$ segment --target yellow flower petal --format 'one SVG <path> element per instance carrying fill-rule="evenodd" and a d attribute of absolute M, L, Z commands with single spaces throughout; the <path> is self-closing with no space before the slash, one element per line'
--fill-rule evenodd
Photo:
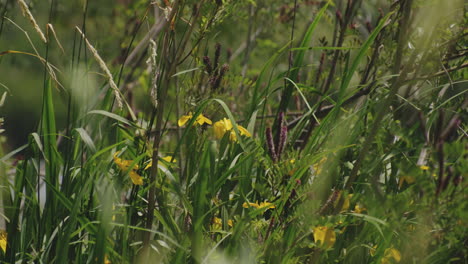
<path fill-rule="evenodd" d="M 236 134 L 234 130 L 233 129 L 230 133 L 230 138 L 229 136 L 230 140 L 230 141 L 235 142 L 237 142 L 237 138 Z"/>
<path fill-rule="evenodd" d="M 423 166 L 418 167 L 422 170 L 425 170 L 423 171 L 429 170 L 429 166 L 421 165 Z"/>
<path fill-rule="evenodd" d="M 313 231 L 314 241 L 318 244 L 325 249 L 329 249 L 333 247 L 333 246 L 336 241 L 336 235 L 333 229 L 326 226 L 318 226 L 313 228 Z"/>
<path fill-rule="evenodd" d="M 275 205 L 271 203 L 267 202 L 261 202 L 259 206 L 259 208 L 263 208 L 274 209 L 275 207 Z"/>
<path fill-rule="evenodd" d="M 259 204 L 258 202 L 254 203 L 248 203 L 244 202 L 243 205 L 244 208 L 255 207 L 253 208 L 259 209 L 266 208 L 270 209 L 274 209 L 275 207 L 275 205 L 269 202 L 262 202 Z"/>
<path fill-rule="evenodd" d="M 370 250 L 369 248 L 369 252 L 371 256 L 375 256 L 377 249 L 377 245 L 374 245 Z"/>
<path fill-rule="evenodd" d="M 222 219 L 217 217 L 214 217 L 212 220 L 212 224 L 211 226 L 212 230 L 221 230 L 222 228 Z"/>
<path fill-rule="evenodd" d="M 213 129 L 215 136 L 217 139 L 221 139 L 227 131 L 225 125 L 222 121 L 218 121 L 213 124 Z"/>
<path fill-rule="evenodd" d="M 353 194 L 349 194 L 344 198 L 343 205 L 341 211 L 342 212 L 344 212 L 348 210 L 350 206 L 350 199 L 352 198 Z"/>
<path fill-rule="evenodd" d="M 178 161 L 174 158 L 173 160 L 172 157 L 173 156 L 165 156 L 167 157 L 162 157 L 161 159 L 169 163 L 175 163 Z M 151 166 L 152 168 L 152 160 L 145 166 L 144 170 L 146 170 L 150 168 Z M 159 163 L 160 165 L 162 164 L 160 163 Z"/>
<path fill-rule="evenodd" d="M 213 124 L 213 128 L 215 136 L 217 139 L 221 139 L 225 134 L 226 132 L 230 131 L 230 140 L 234 142 L 237 141 L 237 137 L 233 129 L 233 127 L 232 123 L 230 119 L 224 118 L 223 119 L 218 121 Z M 251 137 L 251 135 L 249 131 L 243 127 L 242 126 L 238 126 L 239 131 L 241 135 L 245 135 L 246 136 Z"/>
<path fill-rule="evenodd" d="M 240 135 L 243 136 L 251 137 L 251 135 L 249 131 L 243 127 L 239 125 L 238 127 Z M 232 129 L 230 133 L 230 140 L 233 142 L 237 142 L 237 136 L 234 129 Z"/>
<path fill-rule="evenodd" d="M 162 158 L 164 161 L 175 163 L 178 161 L 175 159 L 174 160 L 172 156 L 167 156 Z"/>
<path fill-rule="evenodd" d="M 146 170 L 150 168 L 151 166 L 152 168 L 152 160 L 145 166 L 144 170 Z"/>
<path fill-rule="evenodd" d="M 206 123 L 206 124 L 211 125 L 212 125 L 212 121 L 204 116 L 202 115 L 204 114 L 201 114 L 197 117 L 196 122 L 200 125 L 202 125 Z"/>
<path fill-rule="evenodd" d="M 239 125 L 238 127 L 240 134 L 241 135 L 249 137 L 251 137 L 251 133 L 245 128 Z"/>
<path fill-rule="evenodd" d="M 181 127 L 183 126 L 193 117 L 192 112 L 188 112 L 190 113 L 187 115 L 185 115 L 181 116 L 179 120 L 178 121 L 178 126 Z"/>
<path fill-rule="evenodd" d="M 315 175 L 317 175 L 321 174 L 322 169 L 323 165 L 327 160 L 326 156 L 325 158 L 324 156 L 319 162 L 313 165 L 313 170 L 314 168 Z"/>
<path fill-rule="evenodd" d="M 5 230 L 0 230 L 0 248 L 4 251 L 2 252 L 6 253 L 7 243 L 7 234 Z"/>
<path fill-rule="evenodd" d="M 396 249 L 392 247 L 393 248 L 390 248 L 386 249 L 384 253 L 384 257 L 382 259 L 382 263 L 392 263 L 388 261 L 393 258 L 394 262 L 400 262 L 401 260 L 401 253 Z"/>
<path fill-rule="evenodd" d="M 230 119 L 224 118 L 223 121 L 225 127 L 227 131 L 230 131 L 233 127 L 233 126 Z"/>
<path fill-rule="evenodd" d="M 143 178 L 139 175 L 133 170 L 129 172 L 129 175 L 133 183 L 133 184 L 138 185 L 143 185 Z"/>
<path fill-rule="evenodd" d="M 347 211 L 349 209 L 350 205 L 350 199 L 352 198 L 353 194 L 348 194 L 343 200 L 341 209 L 340 211 L 341 213 Z M 341 196 L 343 192 L 341 191 L 339 191 L 337 198 L 334 202 L 334 206 L 337 207 L 338 203 L 340 202 Z"/>
<path fill-rule="evenodd" d="M 214 223 L 212 224 L 220 224 L 221 226 L 222 222 L 222 219 L 217 217 L 214 217 L 212 222 Z"/>
<path fill-rule="evenodd" d="M 254 207 L 255 208 L 259 208 L 260 205 L 257 203 L 250 203 L 244 202 L 243 205 L 244 208 Z"/>
<path fill-rule="evenodd" d="M 354 210 L 354 212 L 360 214 L 368 210 L 364 207 L 361 207 L 360 204 L 356 204 Z"/>
<path fill-rule="evenodd" d="M 227 222 L 227 223 L 229 227 L 233 227 L 233 222 L 230 218 Z"/>
<path fill-rule="evenodd" d="M 113 156 L 114 162 L 122 171 L 127 171 L 132 163 L 133 163 L 133 160 L 125 160 L 118 157 L 117 156 L 120 152 L 121 151 L 117 151 Z M 140 167 L 136 164 L 131 168 L 136 170 Z"/>

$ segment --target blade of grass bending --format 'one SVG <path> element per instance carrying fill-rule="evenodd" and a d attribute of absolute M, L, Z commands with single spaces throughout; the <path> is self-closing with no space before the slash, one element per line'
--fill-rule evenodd
<path fill-rule="evenodd" d="M 380 22 L 362 46 L 359 51 L 357 56 L 353 61 L 350 68 L 345 71 L 344 77 L 340 87 L 339 93 L 339 97 L 340 106 L 343 101 L 345 97 L 344 92 L 349 85 L 350 82 L 361 61 L 364 57 L 367 51 L 374 41 L 377 36 L 380 32 L 384 26 L 388 24 L 388 18 L 395 12 L 390 12 L 383 18 L 382 18 Z"/>
<path fill-rule="evenodd" d="M 202 112 L 210 101 L 214 99 L 210 99 L 210 100 L 203 101 L 196 109 L 194 115 L 193 113 L 193 117 L 185 124 L 186 128 L 190 128 L 195 123 L 196 119 Z M 180 139 L 175 149 L 173 157 L 177 156 L 178 153 L 186 136 L 189 134 L 189 129 L 184 129 Z"/>
<path fill-rule="evenodd" d="M 387 225 L 389 224 L 385 221 L 369 215 L 364 214 L 352 213 L 348 213 L 348 215 L 350 215 L 361 218 L 365 221 L 370 223 L 375 226 L 378 231 L 385 240 L 386 237 L 383 232 L 381 227 L 379 226 L 381 225 L 385 227 L 389 226 Z"/>
<path fill-rule="evenodd" d="M 58 167 L 59 163 L 57 147 L 56 134 L 57 134 L 56 130 L 55 115 L 51 80 L 49 79 L 45 81 L 43 96 L 43 101 L 41 123 L 41 128 L 43 137 L 45 158 L 45 169 L 46 173 L 45 178 L 50 184 L 46 186 L 46 198 L 43 216 L 45 220 L 44 225 L 46 237 L 49 237 L 52 231 L 52 229 L 56 224 L 57 219 L 56 214 L 58 213 L 57 202 L 50 186 L 58 187 Z"/>
<path fill-rule="evenodd" d="M 254 152 L 251 152 L 241 157 L 243 153 L 238 154 L 232 161 L 229 168 L 218 178 L 214 184 L 215 188 L 213 189 L 218 190 L 219 190 L 226 181 L 228 177 L 238 170 L 239 167 L 252 156 L 253 156 Z"/>
<path fill-rule="evenodd" d="M 89 135 L 86 131 L 86 130 L 80 127 L 75 129 L 78 133 L 82 139 L 83 141 L 93 153 L 96 152 L 96 148 L 93 141 Z"/>
<path fill-rule="evenodd" d="M 248 116 L 251 116 L 256 109 L 256 108 L 258 104 L 258 95 L 260 88 L 263 79 L 267 69 L 270 67 L 273 62 L 277 60 L 278 57 L 285 51 L 286 51 L 290 44 L 290 41 L 280 49 L 266 62 L 257 78 L 255 87 L 254 89 L 252 98 L 250 112 L 249 110 Z M 267 90 L 269 86 L 270 85 L 267 85 Z"/>
<path fill-rule="evenodd" d="M 88 161 L 87 164 L 93 164 L 93 161 L 99 157 L 100 156 L 114 148 L 125 143 L 125 141 L 122 141 L 115 144 L 114 144 L 102 149 L 94 154 Z"/>
<path fill-rule="evenodd" d="M 50 184 L 46 179 L 45 182 L 50 188 L 53 192 L 57 198 L 57 201 L 61 203 L 61 204 L 65 206 L 65 208 L 72 212 L 73 208 L 73 202 L 70 200 L 62 193 L 55 187 Z M 83 226 L 84 226 L 87 231 L 94 235 L 97 233 L 97 227 L 93 225 L 95 223 L 84 217 L 77 217 L 78 221 Z M 87 181 L 91 181 L 92 180 L 91 176 Z M 85 189 L 87 188 L 82 188 Z"/>
<path fill-rule="evenodd" d="M 79 220 L 78 215 L 81 204 L 80 202 L 85 194 L 85 190 L 89 190 L 88 187 L 93 179 L 92 177 L 89 177 L 85 183 L 85 184 L 80 190 L 78 195 L 76 199 L 79 202 L 74 202 L 72 208 L 70 208 L 70 216 L 66 224 L 63 229 L 64 229 L 63 233 L 59 235 L 58 241 L 61 241 L 57 245 L 57 252 L 59 252 L 58 257 L 57 263 L 66 263 L 68 258 L 68 253 L 70 246 L 69 240 L 73 237 L 73 231 L 77 228 L 76 224 Z"/>
<path fill-rule="evenodd" d="M 131 122 L 125 118 L 122 117 L 118 115 L 107 111 L 101 110 L 91 110 L 93 111 L 89 111 L 88 114 L 97 114 L 106 116 L 110 118 L 118 121 L 125 124 L 130 126 L 137 127 L 133 122 Z"/>
<path fill-rule="evenodd" d="M 318 24 L 328 7 L 329 3 L 328 1 L 319 11 L 306 32 L 302 41 L 299 48 L 303 48 L 305 47 L 309 48 L 308 45 L 311 39 L 313 33 Z M 300 50 L 296 55 L 292 66 L 293 70 L 289 74 L 291 80 L 295 82 L 297 81 L 299 70 L 302 65 L 304 58 L 306 50 Z M 288 84 L 283 92 L 278 110 L 278 112 L 286 112 L 289 102 L 293 92 L 294 87 Z"/>
<path fill-rule="evenodd" d="M 296 87 L 296 89 L 301 96 L 309 111 L 312 110 L 312 109 L 303 93 L 302 92 L 295 82 L 289 78 L 285 77 L 285 81 L 286 80 L 292 84 L 295 89 Z M 314 114 L 313 115 L 317 122 L 318 122 L 318 121 Z"/>
<path fill-rule="evenodd" d="M 210 152 L 207 148 L 207 146 L 205 143 L 205 151 L 203 151 L 203 155 L 200 162 L 201 165 L 199 169 L 199 176 L 197 180 L 198 182 L 195 186 L 194 192 L 195 196 L 193 201 L 194 205 L 193 208 L 194 213 L 193 216 L 193 220 L 192 249 L 192 257 L 195 261 L 199 262 L 202 258 L 203 250 L 203 223 L 206 216 L 205 213 L 207 211 L 206 204 L 207 206 L 206 196 L 208 192 L 208 181 L 210 170 L 210 166 L 209 162 L 210 158 Z"/>
<path fill-rule="evenodd" d="M 28 148 L 29 145 L 27 144 L 24 145 L 14 150 L 3 156 L 0 160 L 0 162 L 4 162 L 8 160 L 14 156 L 15 155 L 19 153 L 27 148 Z"/>
<path fill-rule="evenodd" d="M 36 143 L 37 146 L 40 151 L 46 160 L 46 155 L 45 155 L 43 146 L 41 142 L 39 134 L 35 132 L 34 131 L 31 135 Z"/>
<path fill-rule="evenodd" d="M 221 105 L 231 122 L 236 135 L 238 141 L 244 151 L 248 150 L 247 149 L 245 144 L 241 136 L 240 135 L 239 129 L 237 128 L 237 124 L 232 114 L 232 113 L 224 101 L 223 101 L 219 99 L 211 99 L 216 102 L 217 102 Z"/>
<path fill-rule="evenodd" d="M 390 12 L 383 18 L 375 29 L 363 45 L 359 51 L 357 56 L 353 61 L 350 68 L 345 71 L 343 80 L 341 84 L 338 96 L 338 102 L 334 105 L 336 105 L 328 115 L 324 119 L 321 123 L 329 123 L 325 121 L 330 121 L 336 118 L 341 107 L 346 98 L 344 93 L 350 82 L 354 73 L 357 69 L 361 61 L 369 48 L 374 41 L 378 34 L 382 29 L 386 25 L 389 18 L 394 12 Z M 305 153 L 308 153 L 315 140 L 309 140 L 308 145 L 304 149 Z M 324 126 L 320 125 L 316 130 L 314 138 L 317 138 Z"/>

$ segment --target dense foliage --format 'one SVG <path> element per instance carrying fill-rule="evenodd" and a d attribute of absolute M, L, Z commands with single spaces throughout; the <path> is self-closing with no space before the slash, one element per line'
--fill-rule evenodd
<path fill-rule="evenodd" d="M 467 115 L 467 11 L 463 1 L 377 0 L 292 1 L 270 0 L 46 1 L 0 0 L 0 76 L 2 129 L 0 155 L 1 212 L 0 262 L 7 263 L 467 263 L 468 212 L 467 181 L 468 164 Z"/>

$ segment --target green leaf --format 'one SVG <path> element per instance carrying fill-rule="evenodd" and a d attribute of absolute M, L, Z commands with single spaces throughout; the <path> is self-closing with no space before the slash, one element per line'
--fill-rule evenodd
<path fill-rule="evenodd" d="M 89 111 L 88 114 L 96 114 L 105 116 L 130 126 L 136 127 L 138 127 L 125 118 L 122 117 L 118 115 L 107 111 L 101 110 L 91 110 L 93 111 Z"/>

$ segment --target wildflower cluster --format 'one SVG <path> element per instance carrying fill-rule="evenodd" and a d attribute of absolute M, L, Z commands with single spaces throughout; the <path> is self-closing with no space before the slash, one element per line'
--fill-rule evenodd
<path fill-rule="evenodd" d="M 212 123 L 212 121 L 204 116 L 205 115 L 202 114 L 198 115 L 195 121 L 195 124 L 197 124 L 201 126 L 205 124 L 211 125 Z M 181 127 L 185 125 L 189 120 L 193 118 L 193 116 L 192 112 L 189 112 L 187 115 L 183 115 L 178 121 L 178 126 Z"/>
<path fill-rule="evenodd" d="M 230 120 L 226 118 L 223 118 L 223 119 L 214 123 L 213 127 L 214 133 L 216 138 L 219 139 L 223 138 L 224 135 L 229 132 L 229 137 L 232 142 L 236 142 L 237 141 L 237 137 L 232 124 Z M 239 131 L 241 136 L 251 137 L 251 133 L 245 128 L 239 125 L 237 127 Z"/>
<path fill-rule="evenodd" d="M 201 126 L 205 124 L 209 125 L 213 125 L 213 131 L 216 138 L 219 139 L 223 138 L 225 134 L 229 132 L 229 139 L 233 142 L 237 142 L 237 136 L 234 129 L 233 125 L 230 119 L 224 118 L 218 121 L 213 124 L 211 120 L 206 117 L 202 114 L 201 114 L 196 117 L 195 124 Z M 189 112 L 189 114 L 181 116 L 178 121 L 178 126 L 181 127 L 185 125 L 189 120 L 193 118 L 192 112 Z M 241 136 L 252 137 L 251 133 L 244 127 L 240 125 L 237 125 L 237 129 L 238 129 Z"/>
<path fill-rule="evenodd" d="M 328 249 L 332 248 L 336 241 L 336 235 L 335 231 L 331 228 L 327 226 L 317 226 L 313 228 L 313 234 L 314 240 L 318 245 L 320 247 L 324 249 Z"/>
<path fill-rule="evenodd" d="M 258 209 L 268 208 L 269 209 L 274 209 L 275 207 L 275 205 L 269 202 L 261 202 L 259 205 L 258 201 L 255 203 L 248 202 L 250 203 L 244 202 L 242 206 L 245 208 L 249 208 L 252 207 Z"/>
<path fill-rule="evenodd" d="M 136 164 L 135 164 L 131 167 L 129 167 L 133 164 L 133 160 L 126 160 L 122 159 L 118 156 L 120 152 L 118 151 L 113 155 L 114 162 L 121 170 L 129 175 L 134 185 L 143 185 L 143 179 L 137 172 L 138 168 L 140 167 Z"/>
<path fill-rule="evenodd" d="M 130 166 L 135 162 L 132 160 L 128 160 L 122 159 L 119 157 L 120 151 L 116 151 L 113 156 L 114 162 L 124 173 L 128 173 L 130 177 L 133 184 L 138 185 L 143 185 L 143 177 L 138 174 L 139 167 L 138 164 L 134 164 L 130 169 Z M 162 157 L 161 159 L 169 163 L 174 163 L 178 161 L 171 156 L 165 156 L 167 157 Z M 153 166 L 151 165 L 153 164 L 152 160 L 150 160 L 143 170 L 146 170 Z M 161 164 L 159 165 L 163 166 L 165 165 Z"/>

